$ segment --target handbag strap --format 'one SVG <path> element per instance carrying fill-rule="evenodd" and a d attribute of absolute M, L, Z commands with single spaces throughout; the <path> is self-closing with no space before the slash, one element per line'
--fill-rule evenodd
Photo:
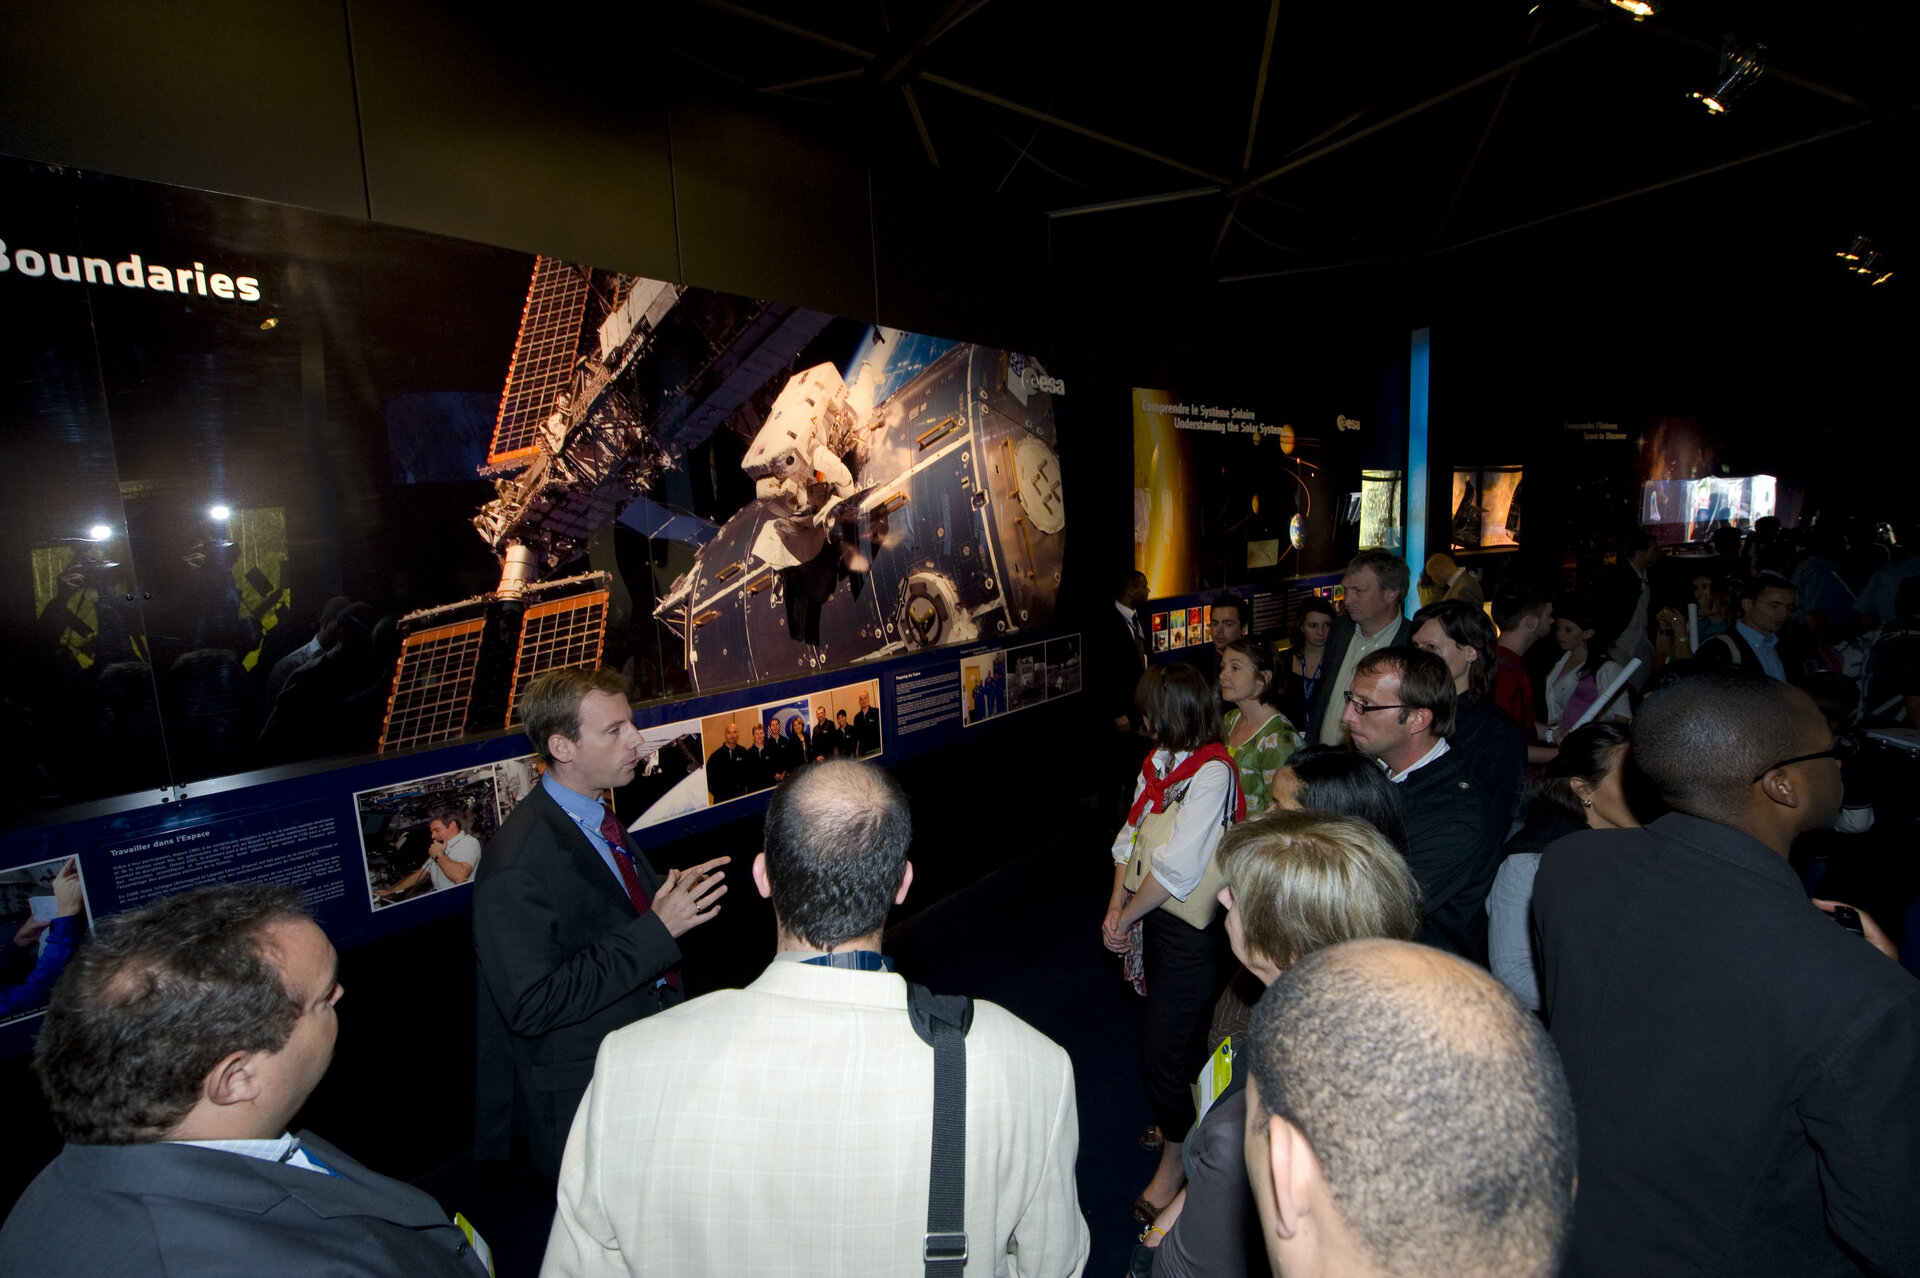
<path fill-rule="evenodd" d="M 966 1038 L 973 1012 L 972 999 L 966 996 L 937 996 L 918 984 L 908 983 L 908 1012 L 916 1034 L 934 1049 L 934 1094 L 928 1213 L 923 1258 L 926 1278 L 956 1278 L 963 1273 L 969 1250 L 964 1220 L 965 1182 Z"/>

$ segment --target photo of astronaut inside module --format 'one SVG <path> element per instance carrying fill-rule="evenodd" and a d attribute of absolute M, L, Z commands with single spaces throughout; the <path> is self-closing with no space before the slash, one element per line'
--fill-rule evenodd
<path fill-rule="evenodd" d="M 361 825 L 361 840 L 371 906 L 377 910 L 471 884 L 487 842 L 499 825 L 499 778 L 496 764 L 484 765 L 357 793 L 354 798 Z"/>

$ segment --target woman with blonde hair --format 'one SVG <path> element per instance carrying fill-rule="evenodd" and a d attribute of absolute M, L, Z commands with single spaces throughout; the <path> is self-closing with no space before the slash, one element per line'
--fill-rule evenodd
<path fill-rule="evenodd" d="M 1368 938 L 1413 939 L 1420 927 L 1420 891 L 1402 856 L 1371 824 L 1358 818 L 1275 808 L 1224 833 L 1214 857 L 1227 882 L 1219 893 L 1234 954 L 1263 985 L 1270 985 L 1287 968 L 1310 953 L 1347 941 Z M 1152 1274 L 1231 1278 L 1264 1270 L 1265 1253 L 1243 1160 L 1244 1075 L 1238 1068 L 1213 1097 L 1201 1091 L 1202 1119 L 1191 1131 L 1185 1148 L 1188 1185 L 1141 1238 L 1152 1249 Z M 1231 1038 L 1223 1047 L 1231 1062 Z"/>

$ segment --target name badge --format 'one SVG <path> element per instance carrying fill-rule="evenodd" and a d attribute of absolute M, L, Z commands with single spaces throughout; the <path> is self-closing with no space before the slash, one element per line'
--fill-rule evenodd
<path fill-rule="evenodd" d="M 1204 1065 L 1196 1080 L 1197 1115 L 1196 1122 L 1203 1119 L 1232 1081 L 1234 1055 L 1230 1037 L 1224 1040 Z"/>
<path fill-rule="evenodd" d="M 463 1214 L 456 1212 L 453 1217 L 453 1222 L 461 1231 L 476 1255 L 483 1263 L 489 1276 L 496 1273 L 491 1249 L 477 1230 Z"/>

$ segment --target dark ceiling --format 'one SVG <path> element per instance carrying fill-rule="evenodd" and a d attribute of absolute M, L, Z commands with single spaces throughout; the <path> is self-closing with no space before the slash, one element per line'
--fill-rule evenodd
<path fill-rule="evenodd" d="M 1820 186 L 1833 236 L 1869 232 L 1898 264 L 1916 119 L 1915 5 L 1864 0 L 1672 0 L 1642 23 L 1599 0 L 1402 4 L 1241 3 L 1162 5 L 1125 19 L 1117 8 L 1046 0 L 872 0 L 867 4 L 685 0 L 661 33 L 686 82 L 755 96 L 776 112 L 817 129 L 857 132 L 857 143 L 894 168 L 940 169 L 944 187 L 1048 217 L 1052 236 L 1138 237 L 1192 278 L 1228 281 L 1438 255 L 1660 191 L 1651 204 L 1671 213 L 1673 191 L 1734 170 Z M 1719 118 L 1686 94 L 1712 88 L 1724 36 L 1765 43 L 1767 72 Z M 1683 237 L 1768 215 L 1763 209 L 1721 210 Z"/>

